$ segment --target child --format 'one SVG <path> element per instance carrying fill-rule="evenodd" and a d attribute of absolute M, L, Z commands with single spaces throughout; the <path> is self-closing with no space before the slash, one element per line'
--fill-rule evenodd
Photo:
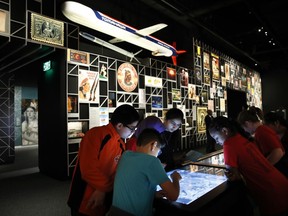
<path fill-rule="evenodd" d="M 135 215 L 151 216 L 153 213 L 153 202 L 156 192 L 156 186 L 160 185 L 163 190 L 157 193 L 164 196 L 169 200 L 177 200 L 180 191 L 179 180 L 182 178 L 178 172 L 173 172 L 171 175 L 172 182 L 168 177 L 157 156 L 162 145 L 162 140 L 160 134 L 157 130 L 151 128 L 147 128 L 142 131 L 137 140 L 136 152 L 130 151 L 124 152 L 117 168 L 114 184 L 114 189 L 112 206 L 110 214 L 111 216 L 119 214 L 119 211 L 123 211 L 128 214 Z M 118 214 L 114 212 L 118 209 Z"/>
<path fill-rule="evenodd" d="M 209 131 L 212 137 L 221 145 L 223 145 L 224 159 L 227 170 L 226 174 L 229 180 L 233 181 L 236 180 L 243 180 L 251 196 L 257 204 L 262 215 L 276 215 L 286 215 L 288 212 L 288 179 L 269 162 L 258 149 L 256 145 L 238 133 L 235 123 L 229 120 L 225 117 L 215 117 L 211 124 Z"/>

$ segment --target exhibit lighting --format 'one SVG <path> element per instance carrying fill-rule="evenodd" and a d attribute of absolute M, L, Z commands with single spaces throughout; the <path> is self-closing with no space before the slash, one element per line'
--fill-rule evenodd
<path fill-rule="evenodd" d="M 47 71 L 51 69 L 51 60 L 48 61 L 43 63 L 43 71 Z"/>

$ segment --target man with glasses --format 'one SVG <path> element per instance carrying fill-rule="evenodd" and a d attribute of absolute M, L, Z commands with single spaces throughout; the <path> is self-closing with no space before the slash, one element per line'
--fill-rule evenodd
<path fill-rule="evenodd" d="M 112 200 L 112 194 L 115 172 L 120 158 L 125 149 L 125 145 L 124 140 L 131 136 L 136 129 L 140 116 L 136 109 L 132 106 L 126 104 L 116 108 L 112 115 L 111 120 L 108 125 L 92 128 L 86 132 L 85 136 L 81 140 L 78 156 L 72 179 L 68 201 L 68 205 L 71 209 L 71 216 L 80 216 L 91 215 L 104 216 L 110 207 Z"/>
<path fill-rule="evenodd" d="M 161 135 L 164 141 L 165 146 L 161 149 L 161 153 L 158 157 L 161 161 L 165 167 L 165 170 L 168 171 L 172 169 L 176 166 L 173 155 L 176 144 L 181 141 L 181 135 L 179 129 L 181 127 L 184 115 L 180 109 L 176 108 L 171 108 L 166 112 L 163 123 L 157 116 L 149 116 L 142 120 L 139 124 L 136 131 L 132 137 L 126 142 L 126 149 L 134 151 L 136 150 L 136 142 L 139 135 L 145 128 L 153 128 L 157 130 Z"/>

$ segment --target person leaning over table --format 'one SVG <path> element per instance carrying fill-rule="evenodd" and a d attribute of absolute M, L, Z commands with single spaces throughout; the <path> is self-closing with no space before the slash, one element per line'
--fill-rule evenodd
<path fill-rule="evenodd" d="M 254 107 L 251 107 L 247 110 L 241 111 L 238 115 L 237 120 L 243 129 L 247 132 L 254 136 L 254 142 L 262 153 L 267 159 L 270 163 L 278 168 L 281 168 L 277 164 L 280 162 L 285 153 L 284 148 L 277 135 L 272 129 L 267 126 L 263 124 L 263 116 L 259 110 Z"/>
<path fill-rule="evenodd" d="M 174 160 L 173 156 L 173 152 L 175 147 L 175 143 L 181 139 L 181 134 L 177 133 L 182 124 L 183 117 L 183 113 L 180 109 L 176 108 L 171 108 L 166 112 L 163 123 L 158 117 L 154 116 L 149 116 L 142 120 L 139 124 L 135 133 L 131 138 L 127 140 L 126 145 L 126 149 L 134 151 L 136 150 L 136 146 L 137 138 L 142 131 L 147 128 L 153 128 L 157 130 L 161 135 L 165 143 L 165 145 L 161 150 L 158 157 L 161 161 L 165 167 L 165 170 L 168 171 L 175 168 L 177 161 Z"/>
<path fill-rule="evenodd" d="M 214 119 L 209 128 L 210 133 L 217 143 L 223 146 L 224 161 L 227 170 L 225 173 L 229 180 L 230 181 L 243 181 L 250 195 L 259 208 L 261 216 L 287 216 L 288 212 L 288 179 L 265 158 L 254 143 L 250 141 L 240 134 L 237 129 L 237 122 L 224 117 L 220 116 Z"/>
<path fill-rule="evenodd" d="M 125 149 L 125 144 L 123 140 L 132 135 L 136 129 L 139 119 L 139 114 L 135 108 L 129 105 L 121 105 L 115 109 L 112 115 L 111 120 L 108 125 L 91 128 L 91 129 L 87 131 L 81 141 L 76 164 L 73 175 L 67 204 L 71 209 L 71 216 L 104 216 L 109 209 L 112 201 L 113 185 L 117 165 L 120 158 Z"/>
<path fill-rule="evenodd" d="M 152 128 L 146 128 L 138 135 L 136 150 L 135 152 L 127 150 L 123 154 L 118 165 L 115 178 L 114 185 L 113 201 L 109 216 L 129 215 L 144 216 L 153 216 L 153 202 L 155 196 L 161 197 L 165 197 L 169 200 L 174 201 L 178 198 L 180 191 L 180 187 L 179 182 L 182 176 L 175 170 L 171 175 L 172 181 L 169 179 L 157 156 L 161 148 L 164 143 L 159 132 Z M 158 184 L 162 189 L 161 191 L 155 192 Z"/>

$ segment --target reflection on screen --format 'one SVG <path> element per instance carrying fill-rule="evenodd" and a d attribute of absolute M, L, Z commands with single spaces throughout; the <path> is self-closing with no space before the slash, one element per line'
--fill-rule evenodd
<path fill-rule="evenodd" d="M 192 172 L 188 170 L 183 170 L 177 169 L 177 170 L 182 177 L 180 181 L 180 194 L 177 200 L 175 201 L 184 204 L 189 204 L 198 198 L 202 196 L 227 180 L 226 176 L 222 176 L 204 173 L 196 172 Z M 157 186 L 157 191 L 162 189 L 159 187 L 161 186 Z M 166 174 L 169 176 L 174 170 Z"/>

